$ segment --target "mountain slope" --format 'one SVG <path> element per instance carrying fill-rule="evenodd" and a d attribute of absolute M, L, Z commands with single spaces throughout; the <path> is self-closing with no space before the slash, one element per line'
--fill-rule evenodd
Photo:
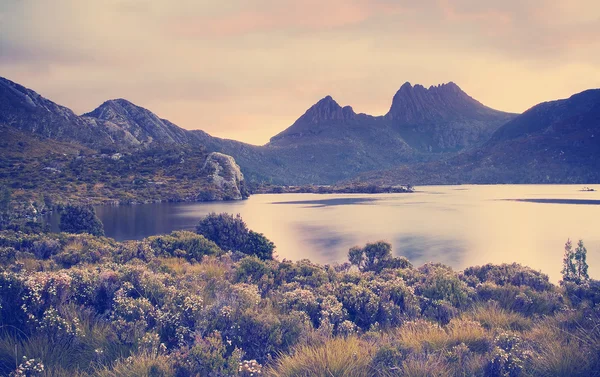
<path fill-rule="evenodd" d="M 112 124 L 133 136 L 139 145 L 148 145 L 153 143 L 170 144 L 189 144 L 192 138 L 189 132 L 164 119 L 160 118 L 150 111 L 144 108 L 137 106 L 126 100 L 122 99 L 108 100 L 91 112 L 84 114 L 81 118 L 88 119 L 105 121 L 104 125 Z"/>
<path fill-rule="evenodd" d="M 532 108 L 503 126 L 494 133 L 489 141 L 479 148 L 443 161 L 413 166 L 404 166 L 386 171 L 365 173 L 358 180 L 385 183 L 404 183 L 409 182 L 414 184 L 441 183 L 589 183 L 600 182 L 600 88 L 576 94 L 567 99 L 543 103 Z"/>
<path fill-rule="evenodd" d="M 134 137 L 118 127 L 100 122 L 95 119 L 80 117 L 75 114 L 68 108 L 58 105 L 35 92 L 11 81 L 0 77 L 0 124 L 13 127 L 22 131 L 29 132 L 44 137 L 62 141 L 76 142 L 89 147 L 98 148 L 122 148 L 134 146 L 138 144 Z"/>
<path fill-rule="evenodd" d="M 282 176 L 287 178 L 286 183 L 318 183 L 325 184 L 347 179 L 365 171 L 387 169 L 405 163 L 410 164 L 444 158 L 450 154 L 485 142 L 494 131 L 515 115 L 497 111 L 484 106 L 467 95 L 454 82 L 427 89 L 419 85 L 413 86 L 406 82 L 395 95 L 389 112 L 384 116 L 372 116 L 364 114 L 356 114 L 350 106 L 342 107 L 330 96 L 323 98 L 310 108 L 291 126 L 272 138 L 265 147 L 267 151 L 278 158 L 288 169 Z"/>
<path fill-rule="evenodd" d="M 121 99 L 107 101 L 94 110 L 79 117 L 70 110 L 45 99 L 36 93 L 2 78 L 0 89 L 0 123 L 53 139 L 78 143 L 96 150 L 128 152 L 151 148 L 195 148 L 232 155 L 240 165 L 245 175 L 252 180 L 286 184 L 328 184 L 351 178 L 363 172 L 393 168 L 402 164 L 412 164 L 445 158 L 457 152 L 482 144 L 500 125 L 514 116 L 484 106 L 464 93 L 456 84 L 450 83 L 427 89 L 419 85 L 404 84 L 395 95 L 389 112 L 384 116 L 373 116 L 355 113 L 350 106 L 342 107 L 329 95 L 311 107 L 291 126 L 274 137 L 263 147 L 213 137 L 202 131 L 190 131 L 183 129 L 143 108 Z"/>
<path fill-rule="evenodd" d="M 12 188 L 14 199 L 21 204 L 32 202 L 42 205 L 46 202 L 104 203 L 113 201 L 126 202 L 241 199 L 248 195 L 238 166 L 231 157 L 208 153 L 194 133 L 184 130 L 144 109 L 123 100 L 108 101 L 86 116 L 77 116 L 70 110 L 46 99 L 33 91 L 6 79 L 0 79 L 0 186 Z M 206 169 L 208 160 L 212 169 Z"/>
<path fill-rule="evenodd" d="M 493 132 L 508 121 L 515 117 L 515 114 L 506 113 L 489 108 L 469 96 L 454 83 L 450 82 L 427 89 L 420 85 L 413 86 L 406 82 L 394 96 L 390 110 L 385 116 L 386 121 L 393 125 L 404 139 L 414 148 L 420 151 L 439 152 L 449 152 L 461 150 L 487 141 Z"/>

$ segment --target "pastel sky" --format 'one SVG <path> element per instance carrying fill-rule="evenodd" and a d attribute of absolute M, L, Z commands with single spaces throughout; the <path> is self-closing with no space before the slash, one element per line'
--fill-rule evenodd
<path fill-rule="evenodd" d="M 301 0 L 0 0 L 0 74 L 80 113 L 90 111 L 109 98 L 125 98 L 185 128 L 205 130 L 213 135 L 261 144 L 293 123 L 307 108 L 326 95 L 332 95 L 340 104 L 353 106 L 355 111 L 378 115 L 386 113 L 394 94 L 405 81 L 426 86 L 453 81 L 482 103 L 500 110 L 521 112 L 542 101 L 567 97 L 576 92 L 600 86 L 600 1 L 596 0 Z"/>

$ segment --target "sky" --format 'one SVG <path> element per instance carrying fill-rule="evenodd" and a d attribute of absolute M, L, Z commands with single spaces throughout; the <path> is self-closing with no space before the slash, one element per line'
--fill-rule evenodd
<path fill-rule="evenodd" d="M 89 112 L 108 99 L 125 98 L 187 129 L 201 129 L 213 135 L 261 145 L 290 125 L 318 100 L 330 94 L 341 106 L 350 105 L 356 111 L 380 116 L 388 111 L 393 95 L 405 81 L 428 86 L 453 81 L 476 100 L 501 111 L 522 112 L 540 102 L 566 97 L 586 89 L 600 87 L 600 0 L 305 0 L 299 1 L 269 0 L 0 0 L 0 76 L 13 80 L 78 113 Z"/>

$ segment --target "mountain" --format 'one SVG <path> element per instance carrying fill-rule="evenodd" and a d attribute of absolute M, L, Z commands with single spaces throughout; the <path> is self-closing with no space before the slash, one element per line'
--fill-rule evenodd
<path fill-rule="evenodd" d="M 240 199 L 247 196 L 243 175 L 233 158 L 207 151 L 197 133 L 184 130 L 146 110 L 122 99 L 107 101 L 90 113 L 80 116 L 31 90 L 4 78 L 0 78 L 0 186 L 10 186 L 17 203 L 34 202 L 41 205 L 47 201 L 85 203 L 168 201 L 193 200 L 221 200 Z"/>
<path fill-rule="evenodd" d="M 422 86 L 405 83 L 394 96 L 389 112 L 383 116 L 373 116 L 355 113 L 350 106 L 341 107 L 331 96 L 326 96 L 311 107 L 291 126 L 272 138 L 264 149 L 280 160 L 286 171 L 277 178 L 284 179 L 284 183 L 298 184 L 317 183 L 326 184 L 350 178 L 364 171 L 388 169 L 401 164 L 410 164 L 444 158 L 453 153 L 481 144 L 489 139 L 491 133 L 516 115 L 490 109 L 468 96 L 454 83 L 444 84 L 427 89 Z"/>
<path fill-rule="evenodd" d="M 365 173 L 357 180 L 390 184 L 395 183 L 429 184 L 452 183 L 595 183 L 600 182 L 600 89 L 586 90 L 567 99 L 542 103 L 535 106 L 498 129 L 485 144 L 474 150 L 468 151 L 446 160 L 411 166 L 406 165 L 386 171 Z"/>
<path fill-rule="evenodd" d="M 64 141 L 76 141 L 88 146 L 92 145 L 102 147 L 116 143 L 115 138 L 119 136 L 117 132 L 99 125 L 96 121 L 83 119 L 74 114 L 71 110 L 46 99 L 35 92 L 11 81 L 0 77 L 0 124 L 13 127 L 22 131 L 33 133 L 44 137 Z"/>
<path fill-rule="evenodd" d="M 420 85 L 411 86 L 407 81 L 394 96 L 390 110 L 385 116 L 385 120 L 395 127 L 409 145 L 419 151 L 440 152 L 449 152 L 461 150 L 488 140 L 492 133 L 508 121 L 515 117 L 515 114 L 506 113 L 489 108 L 469 96 L 453 82 L 436 86 L 432 86 L 428 89 Z"/>
<path fill-rule="evenodd" d="M 154 147 L 158 145 L 191 145 L 195 139 L 190 132 L 179 127 L 166 120 L 161 119 L 151 112 L 122 99 L 107 101 L 92 112 L 79 116 L 72 111 L 45 98 L 35 92 L 9 80 L 0 77 L 0 123 L 27 132 L 55 140 L 78 143 L 98 150 L 103 149 L 115 151 L 129 151 L 140 148 Z"/>
<path fill-rule="evenodd" d="M 312 106 L 291 126 L 272 138 L 268 144 L 259 146 L 214 137 L 200 130 L 191 131 L 183 129 L 151 112 L 124 99 L 108 100 L 91 112 L 78 116 L 70 110 L 44 98 L 31 90 L 5 79 L 0 79 L 0 124 L 63 142 L 72 142 L 97 150 L 109 152 L 130 152 L 144 149 L 183 147 L 200 148 L 210 152 L 219 152 L 233 156 L 249 179 L 284 184 L 328 184 L 353 177 L 362 172 L 392 168 L 401 164 L 432 161 L 483 143 L 498 127 L 514 115 L 487 108 L 467 95 L 454 82 L 426 89 L 419 85 L 404 84 L 395 95 L 389 112 L 382 117 L 355 113 L 350 106 L 341 107 L 330 95 L 325 97 Z"/>
<path fill-rule="evenodd" d="M 124 131 L 128 135 L 133 136 L 132 144 L 140 146 L 149 145 L 153 143 L 168 144 L 177 144 L 181 145 L 190 144 L 193 138 L 189 132 L 164 119 L 162 119 L 147 109 L 137 106 L 126 100 L 122 99 L 108 100 L 91 112 L 85 114 L 81 117 L 92 121 L 101 121 L 106 126 L 110 125 L 113 128 L 118 128 Z"/>

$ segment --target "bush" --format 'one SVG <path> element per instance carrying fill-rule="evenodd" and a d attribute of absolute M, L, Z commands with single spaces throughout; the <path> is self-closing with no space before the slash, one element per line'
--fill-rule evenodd
<path fill-rule="evenodd" d="M 245 242 L 241 249 L 242 252 L 249 255 L 254 255 L 263 260 L 273 259 L 273 254 L 275 247 L 274 243 L 267 239 L 262 233 L 258 233 L 250 230 L 247 235 Z"/>
<path fill-rule="evenodd" d="M 375 243 L 367 243 L 363 248 L 356 246 L 349 249 L 348 258 L 351 264 L 357 266 L 359 270 L 364 272 L 369 271 L 379 272 L 385 268 L 409 268 L 411 265 L 406 258 L 394 258 L 391 253 L 392 245 L 384 241 L 380 241 Z"/>
<path fill-rule="evenodd" d="M 64 207 L 60 217 L 60 231 L 68 233 L 88 233 L 95 236 L 104 236 L 104 228 L 102 223 L 96 215 L 92 206 L 69 206 Z"/>
<path fill-rule="evenodd" d="M 223 252 L 216 243 L 207 239 L 201 235 L 186 231 L 175 231 L 169 235 L 155 236 L 147 238 L 151 248 L 155 251 L 156 255 L 166 257 L 170 256 L 181 257 L 191 261 L 201 261 L 204 256 L 209 255 L 221 255 Z"/>
<path fill-rule="evenodd" d="M 196 228 L 197 233 L 216 243 L 222 250 L 240 251 L 249 255 L 254 255 L 264 260 L 268 259 L 272 259 L 275 245 L 262 234 L 249 230 L 239 214 L 235 216 L 225 213 L 218 214 L 214 213 L 210 213 L 199 222 Z"/>

